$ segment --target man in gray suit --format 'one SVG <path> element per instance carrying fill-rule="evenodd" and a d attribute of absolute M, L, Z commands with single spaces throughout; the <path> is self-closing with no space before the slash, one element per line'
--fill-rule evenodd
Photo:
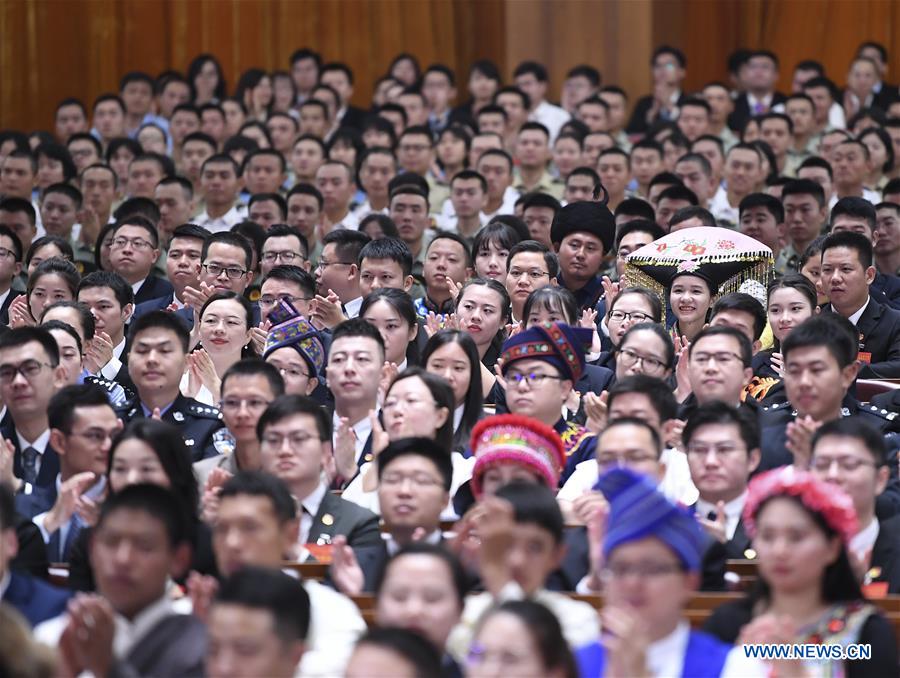
<path fill-rule="evenodd" d="M 156 485 L 139 484 L 127 487 L 104 501 L 91 544 L 91 556 L 99 594 L 80 594 L 70 602 L 68 613 L 41 624 L 35 631 L 35 639 L 59 649 L 64 674 L 75 676 L 87 670 L 96 676 L 118 677 L 133 676 L 202 676 L 207 643 L 206 630 L 202 622 L 191 615 L 176 613 L 168 589 L 169 579 L 184 574 L 190 562 L 190 548 L 186 527 L 189 523 L 180 501 L 168 490 Z"/>
<path fill-rule="evenodd" d="M 316 401 L 308 397 L 296 395 L 284 395 L 274 400 L 263 413 L 257 424 L 262 470 L 279 478 L 287 485 L 298 506 L 300 525 L 298 544 L 298 559 L 305 560 L 314 557 L 317 548 L 330 545 L 335 536 L 344 534 L 350 547 L 374 546 L 381 543 L 378 517 L 373 513 L 329 492 L 323 469 L 325 461 L 331 457 L 332 426 L 330 416 Z"/>

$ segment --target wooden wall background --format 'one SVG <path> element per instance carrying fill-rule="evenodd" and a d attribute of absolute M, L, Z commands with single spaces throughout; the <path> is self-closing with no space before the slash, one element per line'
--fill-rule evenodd
<path fill-rule="evenodd" d="M 193 56 L 206 50 L 218 54 L 232 88 L 242 70 L 252 66 L 286 69 L 291 51 L 303 45 L 319 50 L 326 58 L 346 60 L 356 72 L 355 103 L 367 104 L 374 83 L 398 51 L 416 53 L 423 65 L 440 60 L 455 68 L 464 84 L 466 71 L 475 58 L 492 58 L 508 76 L 519 60 L 532 57 L 549 65 L 555 97 L 566 69 L 582 61 L 599 67 L 606 83 L 619 83 L 636 98 L 649 88 L 649 57 L 655 45 L 667 43 L 682 47 L 688 58 L 688 89 L 725 76 L 726 55 L 738 47 L 766 47 L 781 55 L 783 89 L 788 88 L 792 65 L 802 58 L 819 58 L 837 83 L 842 84 L 850 58 L 859 42 L 871 38 L 887 44 L 891 54 L 889 80 L 900 81 L 900 2 L 889 0 L 0 0 L 0 128 L 50 128 L 55 104 L 65 96 L 80 96 L 88 105 L 98 93 L 117 90 L 120 75 L 135 68 L 155 74 L 169 68 L 184 70 Z"/>

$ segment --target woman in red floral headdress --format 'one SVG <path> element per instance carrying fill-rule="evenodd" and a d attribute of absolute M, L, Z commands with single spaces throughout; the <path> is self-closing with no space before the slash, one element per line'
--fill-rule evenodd
<path fill-rule="evenodd" d="M 759 565 L 759 579 L 756 586 L 744 600 L 722 606 L 708 619 L 705 630 L 733 643 L 809 643 L 847 646 L 854 643 L 871 644 L 871 659 L 848 661 L 826 659 L 821 661 L 781 662 L 773 667 L 775 675 L 808 676 L 868 676 L 897 675 L 898 657 L 896 639 L 891 626 L 874 605 L 866 601 L 848 557 L 847 544 L 855 532 L 857 520 L 851 499 L 841 490 L 816 480 L 808 473 L 792 467 L 783 467 L 760 475 L 751 482 L 743 516 L 744 525 L 752 538 Z"/>

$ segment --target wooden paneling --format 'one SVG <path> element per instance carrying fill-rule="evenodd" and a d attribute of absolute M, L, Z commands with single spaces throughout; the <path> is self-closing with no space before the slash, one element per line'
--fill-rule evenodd
<path fill-rule="evenodd" d="M 0 0 L 0 126 L 27 129 L 51 127 L 54 105 L 65 96 L 79 96 L 88 104 L 98 93 L 116 90 L 121 74 L 136 68 L 155 74 L 169 68 L 184 70 L 193 56 L 206 50 L 219 56 L 231 88 L 243 70 L 254 65 L 272 70 L 287 67 L 291 52 L 302 45 L 317 49 L 328 59 L 343 59 L 356 71 L 355 104 L 367 105 L 374 83 L 399 51 L 415 53 L 423 65 L 440 60 L 457 71 L 463 96 L 468 66 L 478 58 L 493 58 L 507 77 L 518 62 L 527 58 L 546 62 L 551 74 L 551 96 L 556 99 L 565 73 L 575 63 L 588 62 L 600 68 L 605 82 L 622 85 L 634 99 L 650 89 L 649 57 L 654 46 L 666 42 L 683 48 L 689 60 L 687 89 L 693 89 L 712 79 L 725 79 L 727 54 L 738 47 L 767 47 L 782 56 L 782 89 L 788 89 L 792 67 L 801 57 L 821 60 L 840 85 L 857 44 L 867 38 L 883 41 L 891 52 L 890 77 L 900 80 L 900 2 L 881 0 L 428 0 Z"/>

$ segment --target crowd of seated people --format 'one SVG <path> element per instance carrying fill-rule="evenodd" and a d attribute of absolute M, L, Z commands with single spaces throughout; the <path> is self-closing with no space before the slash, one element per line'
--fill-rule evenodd
<path fill-rule="evenodd" d="M 394 58 L 363 109 L 350 66 L 299 48 L 281 71 L 249 69 L 230 85 L 215 55 L 198 55 L 184 72 L 130 72 L 88 106 L 75 92 L 61 92 L 52 130 L 0 130 L 0 674 L 28 676 L 514 676 L 896 676 L 900 663 L 900 86 L 888 83 L 887 49 L 866 41 L 839 75 L 808 59 L 794 65 L 791 93 L 779 92 L 780 59 L 768 50 L 736 51 L 719 81 L 686 92 L 686 59 L 680 49 L 661 45 L 649 58 L 654 93 L 625 92 L 588 63 L 571 67 L 553 104 L 547 67 L 533 60 L 517 64 L 508 81 L 494 62 L 477 60 L 465 75 L 405 53 Z M 829 653 L 761 657 L 747 647 L 829 645 Z"/>

